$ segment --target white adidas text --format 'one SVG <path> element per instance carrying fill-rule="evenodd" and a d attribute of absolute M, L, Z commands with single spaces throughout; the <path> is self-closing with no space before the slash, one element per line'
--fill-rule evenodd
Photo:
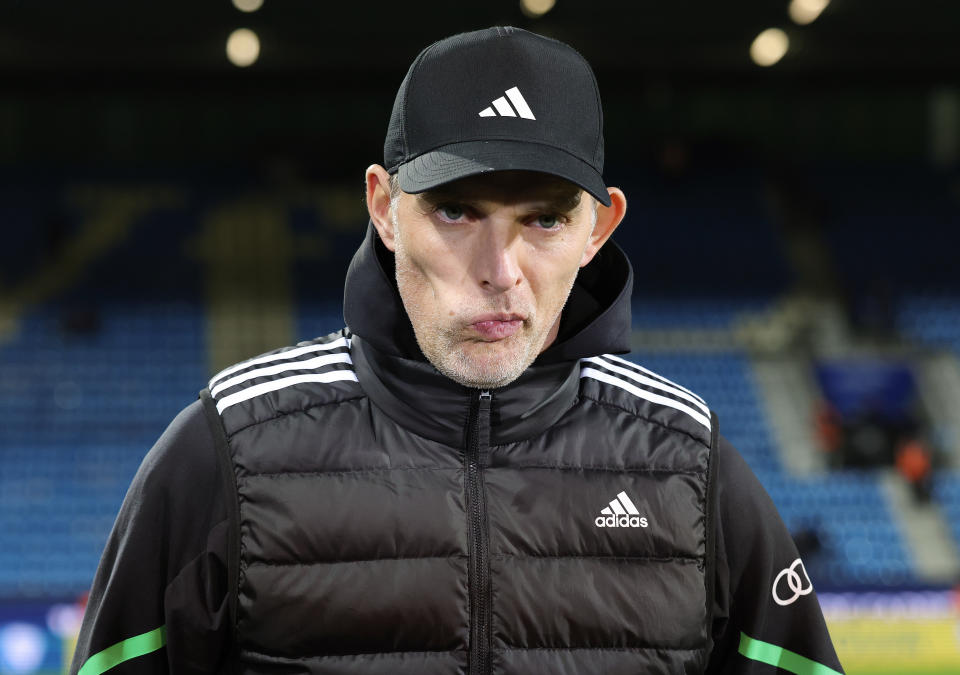
<path fill-rule="evenodd" d="M 610 515 L 612 516 L 598 516 L 595 521 L 596 527 L 640 527 L 644 528 L 648 527 L 648 522 L 646 517 L 632 516 L 625 515 L 621 516 Z"/>
<path fill-rule="evenodd" d="M 637 527 L 644 528 L 648 527 L 648 521 L 646 517 L 641 516 L 639 511 L 633 502 L 627 495 L 625 491 L 621 491 L 608 505 L 601 510 L 601 515 L 595 519 L 595 525 L 602 528 Z"/>

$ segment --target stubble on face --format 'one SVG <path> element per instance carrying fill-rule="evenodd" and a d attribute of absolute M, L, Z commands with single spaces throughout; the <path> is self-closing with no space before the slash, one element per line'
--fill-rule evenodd
<path fill-rule="evenodd" d="M 417 342 L 424 355 L 440 373 L 466 387 L 481 389 L 493 389 L 505 386 L 517 379 L 535 360 L 559 317 L 576 277 L 572 275 L 559 293 L 564 298 L 551 316 L 542 321 L 535 307 L 512 303 L 505 299 L 500 302 L 479 303 L 469 306 L 462 304 L 450 315 L 442 316 L 436 311 L 437 303 L 420 302 L 418 290 L 432 293 L 432 289 L 423 289 L 423 276 L 402 246 L 402 238 L 398 236 L 396 251 L 396 278 L 401 297 L 410 299 L 404 302 Z M 509 337 L 493 342 L 480 340 L 468 334 L 469 318 L 488 313 L 520 314 L 525 317 L 520 329 Z"/>
<path fill-rule="evenodd" d="M 452 303 L 450 298 L 441 297 L 436 285 L 430 283 L 428 270 L 418 261 L 416 249 L 408 239 L 410 228 L 401 222 L 396 209 L 392 209 L 395 237 L 396 281 L 419 346 L 424 355 L 440 373 L 466 387 L 481 389 L 493 389 L 503 387 L 517 379 L 536 359 L 559 321 L 560 315 L 574 284 L 579 267 L 575 264 L 560 278 L 554 280 L 540 298 L 534 298 L 529 288 L 486 296 L 460 295 Z M 520 329 L 508 337 L 493 341 L 483 340 L 470 330 L 471 322 L 478 316 L 503 313 L 524 316 Z"/>

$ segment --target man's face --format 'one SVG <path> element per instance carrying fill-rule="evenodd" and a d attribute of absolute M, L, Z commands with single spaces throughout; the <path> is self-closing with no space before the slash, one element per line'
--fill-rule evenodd
<path fill-rule="evenodd" d="M 401 193 L 393 202 L 394 245 L 398 288 L 422 352 L 441 373 L 468 387 L 499 388 L 515 380 L 556 337 L 561 313 L 579 269 L 592 255 L 585 254 L 596 217 L 594 199 L 572 183 L 544 174 L 529 172 L 495 172 L 450 183 L 436 190 L 416 195 Z"/>

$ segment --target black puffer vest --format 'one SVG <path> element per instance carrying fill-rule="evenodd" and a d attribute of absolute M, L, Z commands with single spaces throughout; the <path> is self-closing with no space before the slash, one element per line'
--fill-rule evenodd
<path fill-rule="evenodd" d="M 207 404 L 219 413 L 225 477 L 237 499 L 233 579 L 238 673 L 468 673 L 555 674 L 702 673 L 710 645 L 713 521 L 711 448 L 716 442 L 717 420 L 695 394 L 606 352 L 624 351 L 623 301 L 629 304 L 630 271 L 622 252 L 610 243 L 604 250 L 605 274 L 620 275 L 616 284 L 588 283 L 593 270 L 583 269 L 578 293 L 589 293 L 590 320 L 562 328 L 566 336 L 511 385 L 492 391 L 468 390 L 440 375 L 423 358 L 401 320 L 385 259 L 370 235 L 355 259 L 348 278 L 345 314 L 351 329 L 238 364 L 212 379 Z M 591 343 L 600 348 L 571 358 L 571 352 Z M 389 305 L 389 311 L 358 310 Z"/>

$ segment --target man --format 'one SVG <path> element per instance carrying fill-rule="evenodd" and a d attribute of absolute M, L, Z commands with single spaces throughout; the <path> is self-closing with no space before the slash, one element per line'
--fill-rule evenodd
<path fill-rule="evenodd" d="M 176 419 L 144 461 L 125 501 L 97 573 L 74 664 L 81 673 L 655 673 L 834 673 L 840 670 L 820 609 L 791 540 L 766 494 L 734 449 L 718 435 L 718 419 L 697 395 L 613 354 L 628 352 L 632 276 L 626 256 L 609 239 L 627 211 L 623 193 L 602 183 L 602 114 L 593 73 L 580 55 L 562 43 L 510 27 L 448 37 L 422 51 L 398 91 L 385 145 L 385 162 L 366 171 L 366 198 L 371 225 L 345 280 L 345 330 L 231 366 L 213 378 L 199 400 Z"/>

